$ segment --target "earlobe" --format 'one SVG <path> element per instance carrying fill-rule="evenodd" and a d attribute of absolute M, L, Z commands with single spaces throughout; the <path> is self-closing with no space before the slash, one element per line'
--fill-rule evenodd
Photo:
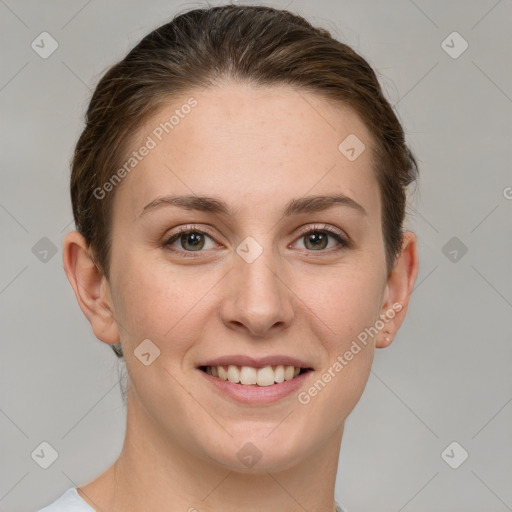
<path fill-rule="evenodd" d="M 114 314 L 109 284 L 106 278 L 99 269 L 91 256 L 87 242 L 79 232 L 73 231 L 66 235 L 63 245 L 63 264 L 68 279 L 73 289 L 79 305 L 82 311 L 89 321 L 96 337 L 107 344 L 119 343 L 119 334 Z"/>
<path fill-rule="evenodd" d="M 417 240 L 415 234 L 409 230 L 403 233 L 402 249 L 400 253 L 397 257 L 393 268 L 387 279 L 384 302 L 381 313 L 382 320 L 385 325 L 378 334 L 375 346 L 378 348 L 384 348 L 390 345 L 403 322 L 404 321 L 410 298 L 418 272 L 419 264 L 417 245 Z"/>

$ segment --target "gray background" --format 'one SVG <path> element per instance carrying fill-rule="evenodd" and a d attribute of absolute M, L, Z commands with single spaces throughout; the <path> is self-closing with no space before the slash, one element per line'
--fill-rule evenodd
<path fill-rule="evenodd" d="M 512 376 L 511 314 L 512 310 L 511 148 L 512 76 L 510 64 L 512 1 L 499 0 L 437 2 L 424 0 L 368 1 L 284 1 L 266 2 L 302 14 L 360 52 L 380 74 L 381 82 L 399 114 L 422 169 L 418 191 L 412 195 L 407 225 L 419 235 L 420 271 L 406 322 L 390 348 L 376 351 L 374 367 L 362 399 L 347 422 L 336 487 L 337 498 L 352 512 L 371 511 L 512 511 Z M 115 460 L 123 443 L 125 412 L 118 385 L 118 363 L 110 348 L 96 340 L 77 304 L 61 265 L 61 245 L 65 233 L 73 228 L 68 188 L 69 160 L 82 127 L 82 117 L 92 90 L 103 72 L 148 33 L 179 11 L 206 5 L 198 2 L 149 1 L 28 1 L 0 0 L 2 56 L 0 95 L 2 131 L 2 185 L 0 195 L 0 222 L 3 236 L 0 293 L 2 312 L 0 428 L 1 448 L 0 508 L 4 511 L 35 510 L 57 498 L 64 490 L 95 478 Z M 48 59 L 42 59 L 30 46 L 42 31 L 48 31 L 60 46 Z M 30 455 L 45 440 L 60 454 L 48 469 L 42 469 Z M 440 44 L 456 30 L 470 46 L 457 59 L 450 56 Z M 465 448 L 470 457 L 457 469 L 452 469 L 440 455 L 452 441 L 459 443 L 448 459 L 455 464 Z M 461 40 L 448 40 L 452 53 L 460 49 Z"/>

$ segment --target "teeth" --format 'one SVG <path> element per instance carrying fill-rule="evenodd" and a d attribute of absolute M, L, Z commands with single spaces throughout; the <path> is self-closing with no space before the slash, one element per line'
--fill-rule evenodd
<path fill-rule="evenodd" d="M 240 371 L 237 366 L 231 365 L 228 366 L 227 375 L 227 380 L 228 380 L 233 383 L 238 383 L 240 379 Z"/>
<path fill-rule="evenodd" d="M 227 380 L 227 373 L 226 369 L 222 366 L 217 366 L 218 377 L 222 380 Z M 207 369 L 209 368 L 211 367 L 207 367 Z"/>
<path fill-rule="evenodd" d="M 274 371 L 271 366 L 266 366 L 268 367 L 260 368 L 257 372 L 257 382 L 258 386 L 266 386 L 273 385 L 275 380 L 275 376 Z"/>
<path fill-rule="evenodd" d="M 284 381 L 285 377 L 285 371 L 283 366 L 281 365 L 280 365 L 276 367 L 274 373 L 274 379 L 276 383 L 280 383 Z"/>
<path fill-rule="evenodd" d="M 291 380 L 294 376 L 294 367 L 292 366 L 286 366 L 284 372 L 285 380 Z"/>
<path fill-rule="evenodd" d="M 247 385 L 269 386 L 275 383 L 281 383 L 286 380 L 287 382 L 300 374 L 300 367 L 278 365 L 276 366 L 269 366 L 262 368 L 255 368 L 247 366 L 239 367 L 235 365 L 230 365 L 226 367 L 222 366 L 206 367 L 206 373 L 219 378 L 222 380 Z"/>
<path fill-rule="evenodd" d="M 243 366 L 240 371 L 240 383 L 246 385 L 253 385 L 257 383 L 258 377 L 258 373 L 255 368 L 244 366 Z"/>

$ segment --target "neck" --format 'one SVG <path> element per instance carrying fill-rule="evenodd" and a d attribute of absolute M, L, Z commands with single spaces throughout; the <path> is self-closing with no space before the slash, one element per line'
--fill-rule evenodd
<path fill-rule="evenodd" d="M 96 480 L 85 486 L 80 487 L 79 494 L 96 510 L 144 512 L 148 510 L 155 512 L 237 512 L 242 509 L 247 512 L 255 512 L 263 510 L 270 512 L 301 512 L 305 511 L 335 512 L 334 492 L 339 452 L 343 430 L 337 432 L 314 452 L 285 470 L 265 470 L 246 472 L 230 469 L 196 456 L 170 440 L 138 406 L 131 407 L 129 399 L 125 441 L 120 455 L 115 464 Z"/>

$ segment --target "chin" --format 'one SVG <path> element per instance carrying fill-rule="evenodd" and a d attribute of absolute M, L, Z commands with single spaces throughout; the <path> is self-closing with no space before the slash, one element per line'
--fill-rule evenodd
<path fill-rule="evenodd" d="M 281 424 L 274 422 L 270 425 L 265 425 L 245 422 L 236 428 L 227 429 L 233 437 L 226 435 L 222 441 L 210 439 L 211 445 L 202 447 L 207 458 L 229 470 L 243 473 L 250 472 L 254 473 L 285 470 L 297 464 L 305 456 L 305 452 L 313 449 L 311 432 L 304 428 L 291 429 L 289 424 Z M 203 436 L 202 443 L 206 440 Z"/>

